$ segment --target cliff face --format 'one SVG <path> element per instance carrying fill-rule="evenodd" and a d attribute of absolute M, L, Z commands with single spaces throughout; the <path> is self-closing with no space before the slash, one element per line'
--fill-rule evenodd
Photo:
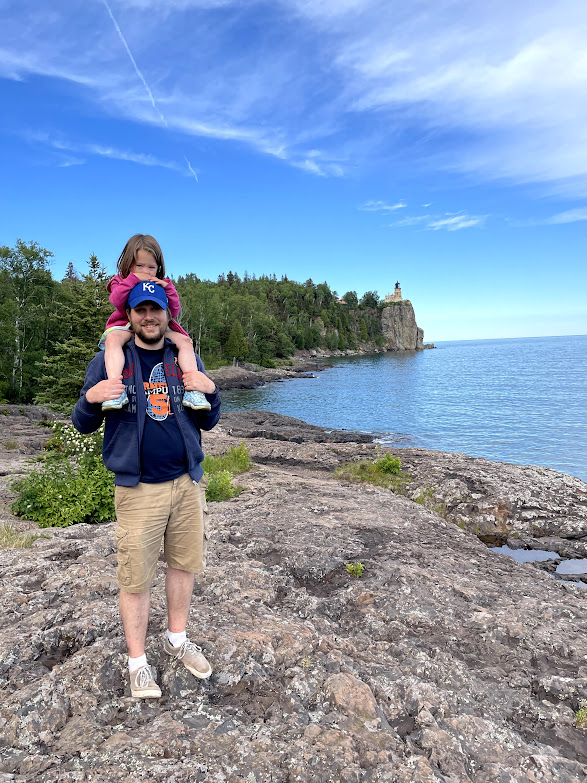
<path fill-rule="evenodd" d="M 394 350 L 423 350 L 423 330 L 417 326 L 414 309 L 410 302 L 405 301 L 392 304 L 384 308 L 381 315 L 383 336 L 387 341 L 387 348 Z"/>

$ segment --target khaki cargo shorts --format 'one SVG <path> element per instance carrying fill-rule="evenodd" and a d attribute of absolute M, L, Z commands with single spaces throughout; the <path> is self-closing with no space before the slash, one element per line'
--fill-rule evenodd
<path fill-rule="evenodd" d="M 205 496 L 205 481 L 203 477 L 197 485 L 187 473 L 180 477 L 171 481 L 153 484 L 141 483 L 134 487 L 115 486 L 115 504 L 117 523 L 115 534 L 118 556 L 118 583 L 121 590 L 131 593 L 141 593 L 147 591 L 154 581 L 161 545 L 163 538 L 165 560 L 168 566 L 196 574 L 205 571 L 208 535 L 207 524 L 208 513 Z"/>

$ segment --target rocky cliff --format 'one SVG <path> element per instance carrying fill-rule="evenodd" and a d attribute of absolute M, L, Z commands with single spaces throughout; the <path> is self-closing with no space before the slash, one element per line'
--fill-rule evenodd
<path fill-rule="evenodd" d="M 113 524 L 48 531 L 30 550 L 0 549 L 0 780 L 34 783 L 164 783 L 465 783 L 577 783 L 587 776 L 587 736 L 574 717 L 587 695 L 587 592 L 578 585 L 555 581 L 550 574 L 490 551 L 467 526 L 498 521 L 503 534 L 565 536 L 569 542 L 586 543 L 587 488 L 583 482 L 556 473 L 419 450 L 399 451 L 411 473 L 415 501 L 380 488 L 339 482 L 331 471 L 344 460 L 377 455 L 376 444 L 346 442 L 349 437 L 264 412 L 228 413 L 214 432 L 205 434 L 205 451 L 219 453 L 246 437 L 256 467 L 238 478 L 244 493 L 230 501 L 211 505 L 208 573 L 197 584 L 188 629 L 215 666 L 211 680 L 202 683 L 162 654 L 161 639 L 166 625 L 162 563 L 153 591 L 147 650 L 165 695 L 154 703 L 129 697 L 122 630 L 118 619 Z M 434 509 L 421 504 L 421 486 L 443 498 Z M 344 565 L 359 561 L 366 566 L 362 578 L 352 579 Z M 1 417 L 7 432 L 16 432 L 18 417 Z M 9 455 L 3 472 L 24 467 Z"/>
<path fill-rule="evenodd" d="M 423 341 L 424 333 L 422 329 L 417 326 L 414 308 L 408 300 L 389 304 L 382 309 L 381 314 L 382 335 L 386 339 L 388 349 L 395 350 L 421 350 L 424 346 Z"/>

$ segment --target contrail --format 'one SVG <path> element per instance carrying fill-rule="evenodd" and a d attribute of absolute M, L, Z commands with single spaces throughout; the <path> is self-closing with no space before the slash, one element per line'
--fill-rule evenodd
<path fill-rule="evenodd" d="M 112 12 L 107 0 L 101 0 L 108 13 L 132 64 L 135 71 L 144 86 L 145 89 L 154 109 L 165 127 L 168 128 L 168 124 L 166 119 L 158 107 L 154 97 L 150 88 L 135 60 L 124 36 Z M 199 182 L 197 175 L 186 156 L 183 155 L 189 170 L 197 182 Z"/>
<path fill-rule="evenodd" d="M 143 84 L 152 104 L 153 107 L 159 116 L 165 127 L 168 127 L 168 123 L 156 104 L 156 102 L 150 88 L 143 75 L 138 67 L 129 47 L 119 26 L 111 10 L 107 0 L 101 0 L 107 11 L 122 42 L 137 75 Z"/>
<path fill-rule="evenodd" d="M 189 170 L 193 175 L 197 183 L 198 182 L 199 182 L 197 175 L 195 171 L 192 167 L 190 162 L 185 155 L 183 155 Z"/>

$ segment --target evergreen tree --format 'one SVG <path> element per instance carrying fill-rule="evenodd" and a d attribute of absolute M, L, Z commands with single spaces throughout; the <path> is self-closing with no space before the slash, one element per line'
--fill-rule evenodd
<path fill-rule="evenodd" d="M 363 309 L 369 309 L 376 308 L 379 303 L 379 296 L 377 291 L 367 291 L 363 296 L 360 301 L 360 307 Z"/>
<path fill-rule="evenodd" d="M 235 319 L 227 342 L 225 348 L 225 354 L 230 359 L 234 358 L 238 361 L 246 358 L 248 353 L 248 345 L 243 333 L 243 329 L 239 320 Z"/>
<path fill-rule="evenodd" d="M 37 403 L 61 409 L 72 407 L 78 399 L 80 390 L 84 384 L 86 366 L 98 350 L 98 342 L 104 330 L 106 321 L 112 312 L 112 307 L 109 302 L 106 287 L 108 276 L 95 255 L 92 255 L 88 263 L 89 271 L 78 280 L 71 281 L 70 296 L 63 304 L 59 317 L 69 327 L 69 337 L 63 341 L 56 344 L 51 355 L 47 357 L 39 368 L 43 373 L 38 382 L 38 392 L 35 399 Z"/>
<path fill-rule="evenodd" d="M 359 328 L 359 337 L 362 342 L 367 342 L 369 337 L 368 333 L 367 324 L 365 318 L 361 318 Z"/>
<path fill-rule="evenodd" d="M 354 291 L 349 291 L 344 294 L 343 298 L 347 306 L 354 309 L 358 307 L 359 302 L 358 297 L 356 291 L 352 290 Z"/>

